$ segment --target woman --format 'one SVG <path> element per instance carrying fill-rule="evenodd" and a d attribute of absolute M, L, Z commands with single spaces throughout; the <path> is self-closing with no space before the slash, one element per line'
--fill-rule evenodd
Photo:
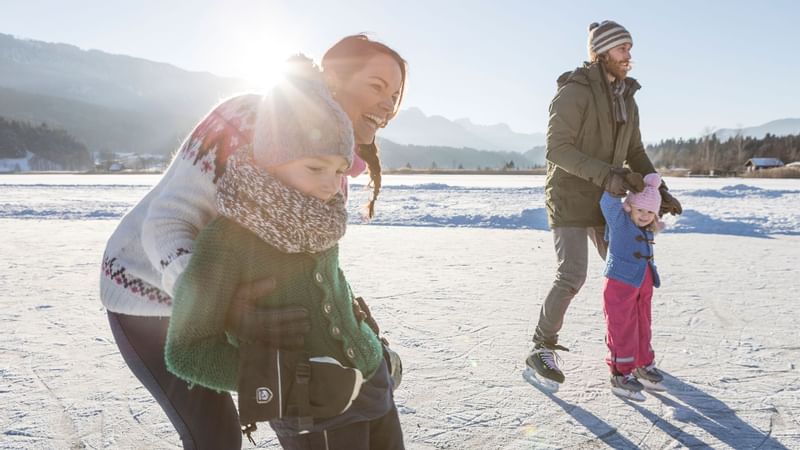
<path fill-rule="evenodd" d="M 240 448 L 242 435 L 235 406 L 229 394 L 220 393 L 197 386 L 191 388 L 166 370 L 164 359 L 164 347 L 175 283 L 188 264 L 197 232 L 218 215 L 215 205 L 216 183 L 225 171 L 227 158 L 234 149 L 251 140 L 259 125 L 255 119 L 261 96 L 249 94 L 232 98 L 219 105 L 206 116 L 182 145 L 162 179 L 123 219 L 109 240 L 103 259 L 103 269 L 100 283 L 102 303 L 107 309 L 112 332 L 122 355 L 131 370 L 156 399 L 178 432 L 185 448 Z M 373 191 L 368 206 L 368 215 L 374 215 L 374 204 L 381 186 L 380 164 L 374 134 L 394 117 L 401 101 L 406 80 L 406 63 L 394 50 L 363 35 L 345 37 L 328 50 L 322 60 L 323 75 L 331 94 L 352 121 L 356 146 L 351 176 L 358 176 L 368 165 Z M 274 287 L 270 279 L 263 282 L 240 287 L 236 295 L 238 302 L 262 296 Z M 251 323 L 277 323 L 300 320 L 290 314 L 286 316 L 257 315 Z M 245 314 L 233 313 L 232 327 L 237 329 L 242 316 L 254 317 L 251 310 Z M 276 336 L 274 342 L 278 346 L 303 336 Z M 396 409 L 391 409 L 386 420 L 397 420 Z M 317 439 L 316 432 L 308 439 Z"/>

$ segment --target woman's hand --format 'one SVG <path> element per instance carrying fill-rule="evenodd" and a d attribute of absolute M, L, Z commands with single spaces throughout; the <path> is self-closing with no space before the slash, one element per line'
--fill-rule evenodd
<path fill-rule="evenodd" d="M 226 331 L 243 341 L 263 343 L 270 348 L 290 350 L 302 350 L 304 346 L 304 340 L 311 327 L 307 308 L 294 306 L 274 308 L 259 307 L 255 306 L 257 300 L 270 294 L 275 288 L 275 281 L 272 277 L 239 286 L 226 316 L 225 324 Z"/>

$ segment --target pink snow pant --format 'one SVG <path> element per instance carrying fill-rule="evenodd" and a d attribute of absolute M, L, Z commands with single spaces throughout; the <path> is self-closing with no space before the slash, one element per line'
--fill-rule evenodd
<path fill-rule="evenodd" d="M 604 314 L 607 326 L 606 342 L 609 352 L 606 361 L 612 373 L 626 375 L 632 372 L 634 368 L 649 365 L 654 361 L 655 355 L 651 345 L 651 304 L 653 289 L 653 281 L 651 271 L 648 265 L 642 285 L 638 288 L 626 283 L 614 279 L 606 278 L 604 286 Z"/>

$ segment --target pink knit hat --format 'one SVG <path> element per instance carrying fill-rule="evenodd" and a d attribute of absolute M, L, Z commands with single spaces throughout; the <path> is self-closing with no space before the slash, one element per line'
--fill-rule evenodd
<path fill-rule="evenodd" d="M 659 191 L 659 187 L 661 183 L 661 178 L 659 174 L 655 173 L 652 173 L 645 176 L 644 179 L 645 187 L 643 191 L 639 193 L 629 192 L 625 201 L 628 205 L 657 213 L 659 211 L 661 203 L 661 195 Z"/>

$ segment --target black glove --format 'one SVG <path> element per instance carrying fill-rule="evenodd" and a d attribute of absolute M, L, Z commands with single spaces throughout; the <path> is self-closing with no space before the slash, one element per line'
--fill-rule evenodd
<path fill-rule="evenodd" d="M 603 186 L 606 191 L 615 196 L 625 196 L 629 190 L 636 193 L 641 192 L 645 186 L 642 175 L 638 173 L 634 172 L 627 168 L 617 168 L 615 167 L 610 169 L 609 173 L 604 181 Z"/>
<path fill-rule="evenodd" d="M 375 336 L 380 336 L 380 330 L 378 325 L 371 313 L 366 303 L 362 297 L 355 297 L 353 305 L 355 315 L 358 321 L 365 321 L 370 328 L 377 335 Z"/>
<path fill-rule="evenodd" d="M 666 185 L 662 183 L 663 184 L 659 187 L 659 191 L 661 195 L 661 206 L 659 212 L 659 216 L 663 216 L 663 215 L 668 213 L 674 215 L 679 215 L 683 213 L 682 207 L 679 201 L 669 193 Z"/>
<path fill-rule="evenodd" d="M 393 382 L 392 389 L 396 389 L 401 384 L 403 369 L 402 362 L 398 353 L 391 349 L 388 341 L 385 337 L 381 337 L 379 327 L 367 305 L 362 297 L 355 297 L 353 305 L 355 315 L 357 320 L 365 322 L 379 338 L 383 348 L 384 357 Z"/>
<path fill-rule="evenodd" d="M 303 307 L 258 308 L 246 303 L 234 302 L 228 312 L 225 323 L 226 331 L 243 341 L 262 343 L 269 348 L 291 350 L 303 350 L 305 337 L 311 329 L 311 325 L 307 309 Z"/>

